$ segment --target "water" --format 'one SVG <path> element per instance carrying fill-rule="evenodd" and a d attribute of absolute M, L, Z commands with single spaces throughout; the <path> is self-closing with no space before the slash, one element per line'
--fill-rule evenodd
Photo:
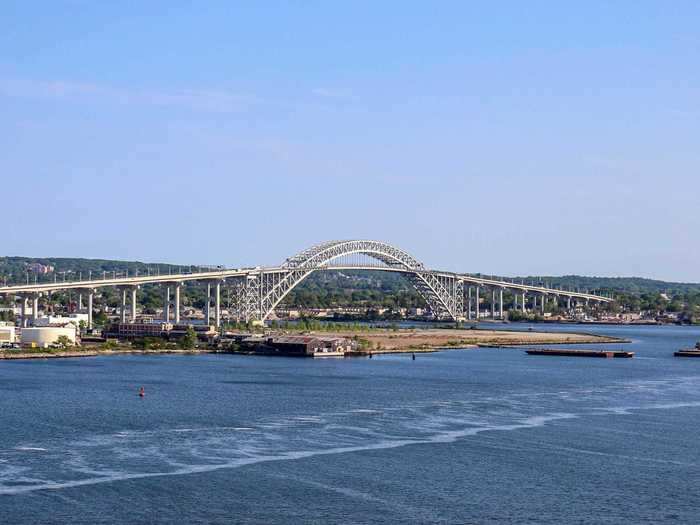
<path fill-rule="evenodd" d="M 320 360 L 239 356 L 125 356 L 0 363 L 0 523 L 374 523 L 660 523 L 697 523 L 700 491 L 700 360 L 672 358 L 672 351 L 700 341 L 700 329 L 685 327 L 598 327 L 582 329 L 631 338 L 635 359 L 581 359 L 528 356 L 521 350 L 455 350 L 433 354 L 376 356 L 372 359 Z M 581 326 L 546 326 L 548 330 L 582 330 Z M 146 398 L 137 397 L 138 386 L 146 386 Z"/>

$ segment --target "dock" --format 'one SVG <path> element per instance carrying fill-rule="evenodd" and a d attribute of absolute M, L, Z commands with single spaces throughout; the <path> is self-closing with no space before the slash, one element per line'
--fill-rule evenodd
<path fill-rule="evenodd" d="M 623 351 L 595 350 L 556 349 L 531 349 L 525 351 L 529 355 L 560 356 L 569 357 L 584 357 L 607 358 L 632 358 L 635 352 Z"/>

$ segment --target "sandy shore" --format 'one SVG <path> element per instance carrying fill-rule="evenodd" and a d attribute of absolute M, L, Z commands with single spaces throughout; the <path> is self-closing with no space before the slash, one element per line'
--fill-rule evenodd
<path fill-rule="evenodd" d="M 419 351 L 433 351 L 442 349 L 465 348 L 491 345 L 496 346 L 554 344 L 577 344 L 624 343 L 629 341 L 612 337 L 579 333 L 527 332 L 518 331 L 488 330 L 431 329 L 429 330 L 381 330 L 362 333 L 341 331 L 330 333 L 323 333 L 324 336 L 339 336 L 351 338 L 356 336 L 369 342 L 368 348 L 374 353 L 406 352 Z"/>

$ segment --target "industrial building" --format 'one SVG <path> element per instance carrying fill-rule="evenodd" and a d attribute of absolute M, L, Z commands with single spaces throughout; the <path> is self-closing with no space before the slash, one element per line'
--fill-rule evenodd
<path fill-rule="evenodd" d="M 21 331 L 21 345 L 25 347 L 30 347 L 47 348 L 57 344 L 58 339 L 62 336 L 67 337 L 71 344 L 75 345 L 77 341 L 76 331 L 74 327 L 37 327 L 23 328 Z"/>
<path fill-rule="evenodd" d="M 288 335 L 263 337 L 254 336 L 243 339 L 241 345 L 259 353 L 274 355 L 312 357 L 335 356 L 343 356 L 345 352 L 350 352 L 353 348 L 354 342 L 350 339 L 299 335 L 289 336 Z"/>
<path fill-rule="evenodd" d="M 32 321 L 33 326 L 37 327 L 58 326 L 64 326 L 68 324 L 72 324 L 78 329 L 82 320 L 84 326 L 87 326 L 88 320 L 88 314 L 84 314 L 74 313 L 67 316 L 53 316 L 51 315 L 39 317 Z"/>
<path fill-rule="evenodd" d="M 5 322 L 0 322 L 0 346 L 5 346 L 12 345 L 16 343 L 16 332 L 15 327 L 13 324 Z"/>
<path fill-rule="evenodd" d="M 206 340 L 217 335 L 217 332 L 214 326 L 210 325 L 175 324 L 162 322 L 152 322 L 150 323 L 115 323 L 103 332 L 104 338 L 113 338 L 127 340 L 139 339 L 147 337 L 161 337 L 167 339 L 175 339 L 184 336 L 190 326 L 194 330 L 199 340 Z"/>
<path fill-rule="evenodd" d="M 146 337 L 165 337 L 172 330 L 173 325 L 169 323 L 156 322 L 152 323 L 114 323 L 102 333 L 105 338 L 113 338 L 129 340 L 134 339 L 138 339 Z"/>

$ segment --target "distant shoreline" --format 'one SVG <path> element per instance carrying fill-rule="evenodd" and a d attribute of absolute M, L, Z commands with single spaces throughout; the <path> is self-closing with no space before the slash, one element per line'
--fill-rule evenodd
<path fill-rule="evenodd" d="M 337 331 L 323 332 L 323 336 L 340 337 L 355 340 L 359 346 L 357 350 L 347 353 L 346 356 L 362 356 L 371 354 L 428 352 L 485 347 L 506 347 L 531 345 L 588 344 L 621 344 L 630 342 L 621 338 L 592 334 L 568 332 L 438 329 L 421 330 L 409 329 L 374 329 L 369 332 Z M 259 355 L 254 352 L 246 350 L 206 347 L 199 347 L 191 349 L 137 349 L 125 344 L 112 348 L 102 348 L 97 345 L 89 344 L 82 347 L 60 350 L 24 349 L 0 351 L 0 360 L 68 358 L 133 354 L 142 355 L 172 354 L 176 355 L 215 354 Z"/>

